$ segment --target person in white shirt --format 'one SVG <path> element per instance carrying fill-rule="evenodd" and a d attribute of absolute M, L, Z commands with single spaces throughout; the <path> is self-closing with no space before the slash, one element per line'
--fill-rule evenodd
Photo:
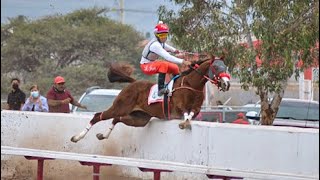
<path fill-rule="evenodd" d="M 40 91 L 38 85 L 32 85 L 30 89 L 30 97 L 28 98 L 27 99 L 25 104 L 23 105 L 22 110 L 23 111 L 33 111 L 44 112 L 48 112 L 49 110 L 49 109 L 48 105 L 47 100 L 44 96 L 40 95 Z"/>
<path fill-rule="evenodd" d="M 154 30 L 155 38 L 150 41 L 145 47 L 143 51 L 140 63 L 140 67 L 143 73 L 147 75 L 153 75 L 159 73 L 158 78 L 158 95 L 160 96 L 167 93 L 164 85 L 166 72 L 167 73 L 175 75 L 179 74 L 179 68 L 177 64 L 183 64 L 187 66 L 191 64 L 191 62 L 175 57 L 168 52 L 175 53 L 179 53 L 180 51 L 173 47 L 165 43 L 169 32 L 169 27 L 161 21 L 159 21 Z M 167 61 L 158 60 L 159 57 L 163 58 Z"/>

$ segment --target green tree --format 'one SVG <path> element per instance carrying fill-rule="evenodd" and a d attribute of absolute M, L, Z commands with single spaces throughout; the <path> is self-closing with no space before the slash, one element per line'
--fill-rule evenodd
<path fill-rule="evenodd" d="M 56 75 L 63 75 L 69 82 L 68 88 L 77 93 L 82 93 L 88 87 L 92 85 L 99 85 L 103 87 L 120 87 L 120 85 L 113 85 L 108 82 L 106 74 L 108 65 L 113 62 L 124 61 L 130 64 L 138 64 L 142 49 L 137 48 L 140 41 L 144 39 L 142 34 L 136 31 L 133 27 L 112 20 L 102 15 L 107 9 L 97 8 L 78 10 L 66 15 L 57 15 L 49 16 L 36 20 L 28 20 L 28 18 L 21 16 L 11 19 L 9 23 L 1 25 L 1 74 L 8 76 L 15 76 L 19 75 L 26 85 L 34 83 L 40 83 L 47 89 L 51 86 L 53 79 Z"/>
<path fill-rule="evenodd" d="M 190 51 L 207 52 L 220 56 L 225 56 L 225 60 L 231 73 L 239 78 L 243 89 L 247 90 L 251 86 L 255 87 L 261 100 L 261 106 L 262 124 L 267 125 L 271 125 L 278 111 L 278 108 L 286 88 L 288 79 L 295 73 L 295 64 L 297 60 L 302 59 L 303 65 L 300 71 L 309 66 L 318 58 L 318 48 L 314 48 L 319 41 L 319 0 L 262 1 L 242 0 L 230 0 L 232 1 L 220 0 L 203 1 L 195 0 L 171 0 L 177 4 L 181 5 L 181 9 L 177 11 L 166 9 L 163 5 L 159 9 L 159 18 L 169 24 L 173 36 L 172 41 L 181 47 Z M 259 46 L 254 47 L 252 37 L 256 37 L 261 42 Z M 261 66 L 256 63 L 255 59 L 258 55 L 262 61 Z M 247 48 L 239 44 L 244 42 L 249 46 Z M 267 101 L 270 94 L 272 97 L 273 101 Z"/>

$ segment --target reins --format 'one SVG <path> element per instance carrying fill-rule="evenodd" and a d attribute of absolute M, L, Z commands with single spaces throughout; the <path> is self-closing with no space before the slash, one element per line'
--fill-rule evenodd
<path fill-rule="evenodd" d="M 196 64 L 193 66 L 189 65 L 191 66 L 188 67 L 196 71 L 199 75 L 203 76 L 203 78 L 204 78 L 211 82 L 212 83 L 216 84 L 217 82 L 217 80 L 213 80 L 209 78 L 206 74 L 203 73 L 198 70 L 199 66 L 200 65 Z"/>
<path fill-rule="evenodd" d="M 196 92 L 200 92 L 203 93 L 203 90 L 198 90 L 188 86 L 184 86 L 183 84 L 185 77 L 185 75 L 182 79 L 182 81 L 180 85 L 180 87 L 174 88 L 172 91 L 172 93 L 176 91 L 176 90 L 183 89 L 188 89 Z"/>
<path fill-rule="evenodd" d="M 213 80 L 211 79 L 205 74 L 198 70 L 200 69 L 197 68 L 201 67 L 197 64 L 192 65 L 194 66 L 190 65 L 189 68 L 194 70 L 196 72 L 201 76 L 206 79 L 212 83 L 217 84 L 217 80 Z M 185 75 L 182 79 L 181 84 L 180 82 L 180 87 L 174 88 L 172 91 L 172 93 L 177 90 L 182 89 L 187 89 L 195 92 L 199 92 L 203 93 L 203 90 L 198 90 L 193 88 L 189 86 L 184 86 L 184 83 Z"/>

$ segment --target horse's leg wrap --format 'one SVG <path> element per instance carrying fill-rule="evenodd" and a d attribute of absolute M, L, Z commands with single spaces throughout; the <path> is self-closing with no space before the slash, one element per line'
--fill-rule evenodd
<path fill-rule="evenodd" d="M 191 120 L 194 115 L 194 112 L 191 111 L 189 114 L 186 112 L 184 114 L 184 121 Z"/>
<path fill-rule="evenodd" d="M 194 112 L 191 111 L 189 114 L 186 112 L 184 114 L 184 121 L 179 124 L 179 128 L 181 129 L 185 129 L 186 128 L 191 129 L 191 125 L 190 124 L 191 120 L 194 115 Z"/>
<path fill-rule="evenodd" d="M 133 116 L 123 116 L 125 117 L 114 118 L 112 125 L 109 129 L 109 130 L 106 135 L 101 135 L 103 136 L 98 137 L 98 139 L 108 139 L 111 133 L 115 126 L 118 122 L 121 122 L 129 126 L 139 127 L 143 127 L 149 122 L 150 118 L 149 116 L 143 116 L 147 118 L 146 119 L 139 117 L 141 118 L 137 118 Z"/>
<path fill-rule="evenodd" d="M 98 133 L 96 136 L 99 140 L 108 139 L 111 133 L 115 126 L 119 121 L 119 118 L 121 121 L 121 117 L 117 118 L 113 118 L 112 125 L 108 130 L 106 134 Z"/>
<path fill-rule="evenodd" d="M 71 140 L 72 142 L 76 142 L 84 138 L 88 131 L 91 129 L 92 125 L 90 122 L 83 131 L 78 135 L 72 137 Z"/>
<path fill-rule="evenodd" d="M 115 126 L 115 124 L 112 124 L 112 125 L 109 129 L 108 133 L 106 134 L 105 138 L 108 139 L 111 133 Z M 120 118 L 121 120 L 121 117 Z"/>
<path fill-rule="evenodd" d="M 188 113 L 186 111 L 184 114 L 184 120 L 185 122 L 188 118 Z"/>
<path fill-rule="evenodd" d="M 81 138 L 82 139 L 87 133 L 91 128 L 92 126 L 90 122 L 86 127 L 79 135 Z"/>

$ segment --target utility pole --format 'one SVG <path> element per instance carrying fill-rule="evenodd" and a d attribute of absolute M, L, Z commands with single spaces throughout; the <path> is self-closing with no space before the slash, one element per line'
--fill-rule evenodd
<path fill-rule="evenodd" d="M 120 5 L 120 19 L 121 17 L 120 21 L 123 25 L 124 23 L 124 0 L 119 0 L 120 2 L 119 1 Z"/>
<path fill-rule="evenodd" d="M 133 9 L 126 9 L 124 6 L 124 0 L 114 0 L 114 6 L 117 6 L 112 8 L 109 10 L 113 12 L 117 12 L 117 13 L 120 17 L 119 16 L 119 21 L 123 24 L 125 24 L 124 19 L 125 21 L 125 11 L 127 12 L 138 13 L 155 14 L 158 12 L 154 11 L 147 10 Z"/>

